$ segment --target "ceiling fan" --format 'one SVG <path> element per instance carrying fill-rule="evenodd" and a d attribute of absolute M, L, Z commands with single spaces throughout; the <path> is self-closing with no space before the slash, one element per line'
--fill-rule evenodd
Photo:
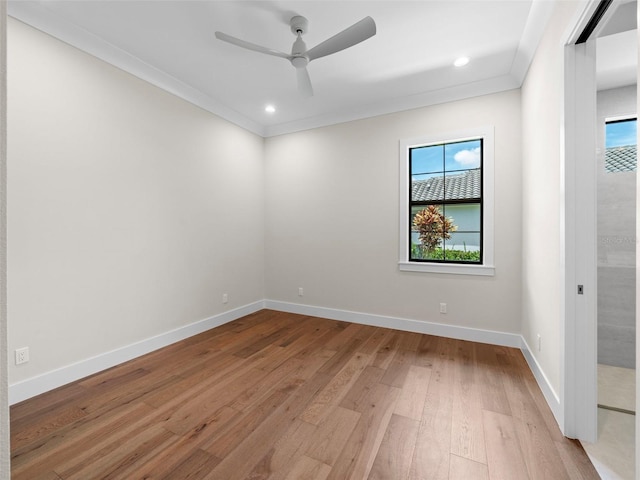
<path fill-rule="evenodd" d="M 296 69 L 297 75 L 298 88 L 301 94 L 308 97 L 313 95 L 313 89 L 307 68 L 307 64 L 311 61 L 340 51 L 355 45 L 371 37 L 376 34 L 376 25 L 373 19 L 368 16 L 323 42 L 308 50 L 301 36 L 308 31 L 308 20 L 301 16 L 295 16 L 290 19 L 291 32 L 297 37 L 292 46 L 291 54 L 254 44 L 217 31 L 215 33 L 216 38 L 243 48 L 265 54 L 279 57 L 289 60 Z"/>

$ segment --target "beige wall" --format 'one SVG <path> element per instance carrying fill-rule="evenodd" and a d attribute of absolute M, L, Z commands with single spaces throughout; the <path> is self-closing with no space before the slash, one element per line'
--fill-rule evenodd
<path fill-rule="evenodd" d="M 561 293 L 565 286 L 561 282 L 561 206 L 563 202 L 561 186 L 561 144 L 562 126 L 564 49 L 563 44 L 566 31 L 575 14 L 581 6 L 580 2 L 560 1 L 556 6 L 537 51 L 522 88 L 522 115 L 523 163 L 522 206 L 523 231 L 522 246 L 523 271 L 522 290 L 522 333 L 556 394 L 560 392 L 561 343 L 564 315 L 561 309 Z M 537 343 L 537 333 L 543 338 L 540 352 L 534 347 Z"/>
<path fill-rule="evenodd" d="M 9 370 L 11 384 L 169 331 L 230 309 L 263 299 L 263 139 L 231 124 L 15 20 L 9 18 L 9 104 L 8 199 L 9 351 L 28 345 L 32 361 Z M 229 304 L 222 305 L 222 293 L 229 293 Z"/>
<path fill-rule="evenodd" d="M 520 333 L 521 255 L 521 209 L 520 92 L 516 90 L 266 139 L 266 224 L 265 239 L 266 297 L 272 300 L 506 332 Z M 399 140 L 477 127 L 495 125 L 495 277 L 399 272 L 398 267 L 399 243 Z M 448 303 L 448 314 L 439 314 L 439 302 Z M 298 287 L 304 287 L 304 297 L 298 297 Z"/>

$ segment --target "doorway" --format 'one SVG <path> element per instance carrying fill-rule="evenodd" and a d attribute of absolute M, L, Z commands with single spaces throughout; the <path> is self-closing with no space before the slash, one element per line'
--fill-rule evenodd
<path fill-rule="evenodd" d="M 596 39 L 597 117 L 597 281 L 598 441 L 586 449 L 601 465 L 603 477 L 634 479 L 636 344 L 636 265 L 637 101 L 637 34 L 635 22 L 636 3 L 621 3 Z"/>
<path fill-rule="evenodd" d="M 571 385 L 569 376 L 564 379 L 569 387 L 565 412 L 575 405 L 582 409 L 569 423 L 576 437 L 590 441 L 582 443 L 604 479 L 635 479 L 636 341 L 636 300 L 637 132 L 637 2 L 621 0 L 614 1 L 585 44 L 571 46 L 570 53 L 576 60 L 567 71 L 575 72 L 580 93 L 571 98 L 576 114 L 575 130 L 570 135 L 578 155 L 573 155 L 572 171 L 567 173 L 575 180 L 576 208 L 590 211 L 589 204 L 594 206 L 595 214 L 578 215 L 572 240 L 578 252 L 574 258 L 581 263 L 567 270 L 567 299 L 577 284 L 593 285 L 591 299 L 578 296 L 568 304 L 575 307 L 575 316 L 568 315 L 568 339 L 575 332 L 577 340 L 574 347 L 575 373 L 580 380 L 576 385 Z M 569 396 L 590 393 L 584 402 Z"/>

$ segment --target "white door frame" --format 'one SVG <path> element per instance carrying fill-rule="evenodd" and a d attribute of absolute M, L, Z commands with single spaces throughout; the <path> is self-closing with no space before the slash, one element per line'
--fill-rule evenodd
<path fill-rule="evenodd" d="M 565 50 L 564 150 L 562 177 L 564 194 L 563 224 L 564 282 L 564 368 L 562 374 L 561 397 L 563 401 L 563 433 L 569 437 L 594 442 L 597 438 L 597 282 L 596 217 L 596 103 L 595 40 L 590 40 L 580 45 L 566 45 Z M 583 293 L 577 293 L 581 284 Z"/>
<path fill-rule="evenodd" d="M 599 4 L 598 0 L 590 0 L 566 37 L 565 52 L 564 118 L 562 174 L 561 186 L 563 190 L 561 249 L 563 253 L 563 301 L 564 327 L 561 394 L 562 410 L 561 428 L 566 436 L 594 443 L 598 437 L 597 422 L 597 235 L 596 212 L 597 201 L 596 184 L 596 147 L 597 123 L 595 45 L 598 28 L 586 43 L 575 46 L 575 41 Z M 640 302 L 636 302 L 636 408 L 640 412 L 640 382 L 638 376 L 640 369 Z M 636 273 L 640 276 L 640 245 L 636 242 Z M 638 238 L 640 238 L 640 203 L 637 199 L 638 210 L 636 225 Z M 640 418 L 636 415 L 636 438 L 640 440 Z M 640 459 L 640 441 L 636 441 L 636 459 Z M 640 462 L 636 462 L 636 478 L 640 478 Z M 582 296 L 577 293 L 578 284 L 585 286 Z M 636 297 L 640 292 L 640 282 L 636 282 Z M 606 24 L 606 15 L 600 25 Z M 640 21 L 640 5 L 637 14 Z M 609 15 L 615 9 L 609 8 Z M 637 182 L 640 189 L 640 175 Z"/>

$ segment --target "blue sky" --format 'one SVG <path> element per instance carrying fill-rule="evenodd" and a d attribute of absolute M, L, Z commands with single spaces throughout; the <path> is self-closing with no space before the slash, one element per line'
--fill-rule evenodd
<path fill-rule="evenodd" d="M 637 122 L 634 118 L 633 120 L 608 123 L 606 126 L 606 137 L 605 144 L 606 148 L 628 145 L 635 145 L 637 141 Z"/>
<path fill-rule="evenodd" d="M 412 149 L 411 158 L 411 166 L 412 174 L 414 179 L 424 179 L 429 177 L 436 173 L 441 173 L 445 170 L 448 172 L 452 172 L 480 167 L 481 155 L 481 140 L 472 140 L 470 141 L 461 142 L 442 145 L 436 145 L 417 148 Z"/>

